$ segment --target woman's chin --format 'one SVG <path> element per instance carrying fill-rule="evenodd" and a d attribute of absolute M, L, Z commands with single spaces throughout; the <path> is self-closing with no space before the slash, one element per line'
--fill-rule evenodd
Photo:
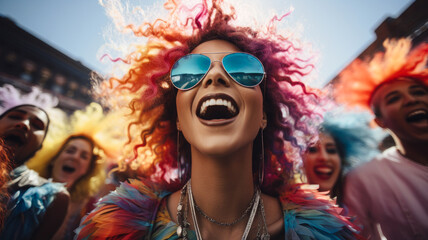
<path fill-rule="evenodd" d="M 317 189 L 321 192 L 331 191 L 333 186 L 330 184 L 321 184 L 323 183 L 319 184 L 319 189 Z"/>
<path fill-rule="evenodd" d="M 242 147 L 246 144 L 238 143 L 234 143 L 230 141 L 229 142 L 227 138 L 225 139 L 216 139 L 220 141 L 207 141 L 196 144 L 195 149 L 202 155 L 214 157 L 218 158 L 222 158 L 228 156 L 233 156 L 245 147 Z M 248 146 L 252 146 L 249 143 Z"/>

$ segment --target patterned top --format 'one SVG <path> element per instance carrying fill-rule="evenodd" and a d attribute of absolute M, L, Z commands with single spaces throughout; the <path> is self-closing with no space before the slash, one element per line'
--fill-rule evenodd
<path fill-rule="evenodd" d="M 171 193 L 162 191 L 159 186 L 146 180 L 140 179 L 122 183 L 122 185 L 98 202 L 98 206 L 82 220 L 81 225 L 76 231 L 79 239 L 178 239 L 176 232 L 178 225 L 172 221 L 166 207 L 166 201 L 161 201 Z M 285 235 L 286 239 L 360 239 L 355 226 L 345 217 L 340 215 L 341 208 L 337 207 L 329 197 L 311 188 L 306 188 L 304 184 L 295 185 L 280 197 L 283 210 Z M 195 234 L 192 230 L 188 231 L 189 239 L 197 239 Z"/>
<path fill-rule="evenodd" d="M 11 179 L 7 184 L 11 196 L 8 205 L 8 213 L 3 231 L 0 234 L 0 239 L 6 239 L 10 240 L 17 239 L 21 240 L 30 239 L 39 225 L 41 220 L 49 206 L 55 198 L 56 194 L 60 192 L 68 192 L 62 183 L 54 183 L 46 179 L 42 178 L 35 171 L 28 169 L 24 164 L 11 172 Z"/>

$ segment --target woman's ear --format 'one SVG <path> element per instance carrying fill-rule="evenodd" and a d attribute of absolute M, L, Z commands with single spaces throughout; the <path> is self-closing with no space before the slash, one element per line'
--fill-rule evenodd
<path fill-rule="evenodd" d="M 263 117 L 261 122 L 261 126 L 259 126 L 263 129 L 265 129 L 267 125 L 267 116 L 265 112 L 263 112 Z"/>

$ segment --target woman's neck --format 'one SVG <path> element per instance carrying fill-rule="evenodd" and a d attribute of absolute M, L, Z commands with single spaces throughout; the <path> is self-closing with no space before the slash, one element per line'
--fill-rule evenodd
<path fill-rule="evenodd" d="M 207 156 L 192 148 L 192 167 L 191 174 L 192 190 L 196 204 L 209 216 L 219 221 L 230 222 L 240 217 L 247 207 L 251 200 L 255 191 L 253 182 L 252 167 L 252 147 L 250 146 L 227 156 Z"/>
<path fill-rule="evenodd" d="M 232 223 L 241 217 L 251 203 L 256 190 L 253 183 L 252 164 L 252 146 L 247 148 L 225 156 L 207 156 L 202 154 L 195 149 L 192 150 L 191 188 L 194 201 L 206 215 L 218 222 L 227 223 Z M 235 224 L 229 227 L 221 226 L 210 221 L 204 217 L 201 213 L 196 212 L 199 228 L 204 239 L 241 239 L 249 219 L 249 213 Z M 262 194 L 262 200 L 265 204 L 266 220 L 270 234 L 277 235 L 282 233 L 283 228 L 282 211 L 278 199 Z M 181 197 L 181 191 L 177 191 L 168 198 L 168 210 L 174 221 L 178 222 L 176 209 Z M 258 231 L 255 227 L 253 222 L 249 238 L 253 238 Z M 193 220 L 188 209 L 187 215 L 192 229 L 195 230 Z M 260 222 L 261 214 L 260 207 L 256 216 Z"/>

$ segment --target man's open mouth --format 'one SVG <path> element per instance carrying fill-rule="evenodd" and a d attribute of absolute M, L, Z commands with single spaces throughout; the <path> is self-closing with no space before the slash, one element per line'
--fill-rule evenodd
<path fill-rule="evenodd" d="M 406 121 L 410 123 L 416 123 L 421 122 L 425 120 L 428 120 L 428 112 L 425 110 L 417 110 L 412 112 L 406 116 Z"/>
<path fill-rule="evenodd" d="M 196 112 L 196 115 L 200 118 L 204 120 L 225 119 L 230 119 L 238 115 L 239 111 L 239 108 L 235 100 L 231 97 L 225 94 L 215 94 L 213 95 L 205 96 L 199 101 Z"/>
<path fill-rule="evenodd" d="M 14 131 L 16 132 L 13 132 L 6 134 L 3 138 L 6 143 L 11 146 L 21 146 L 25 144 L 26 143 L 26 139 L 23 133 L 18 132 Z"/>

